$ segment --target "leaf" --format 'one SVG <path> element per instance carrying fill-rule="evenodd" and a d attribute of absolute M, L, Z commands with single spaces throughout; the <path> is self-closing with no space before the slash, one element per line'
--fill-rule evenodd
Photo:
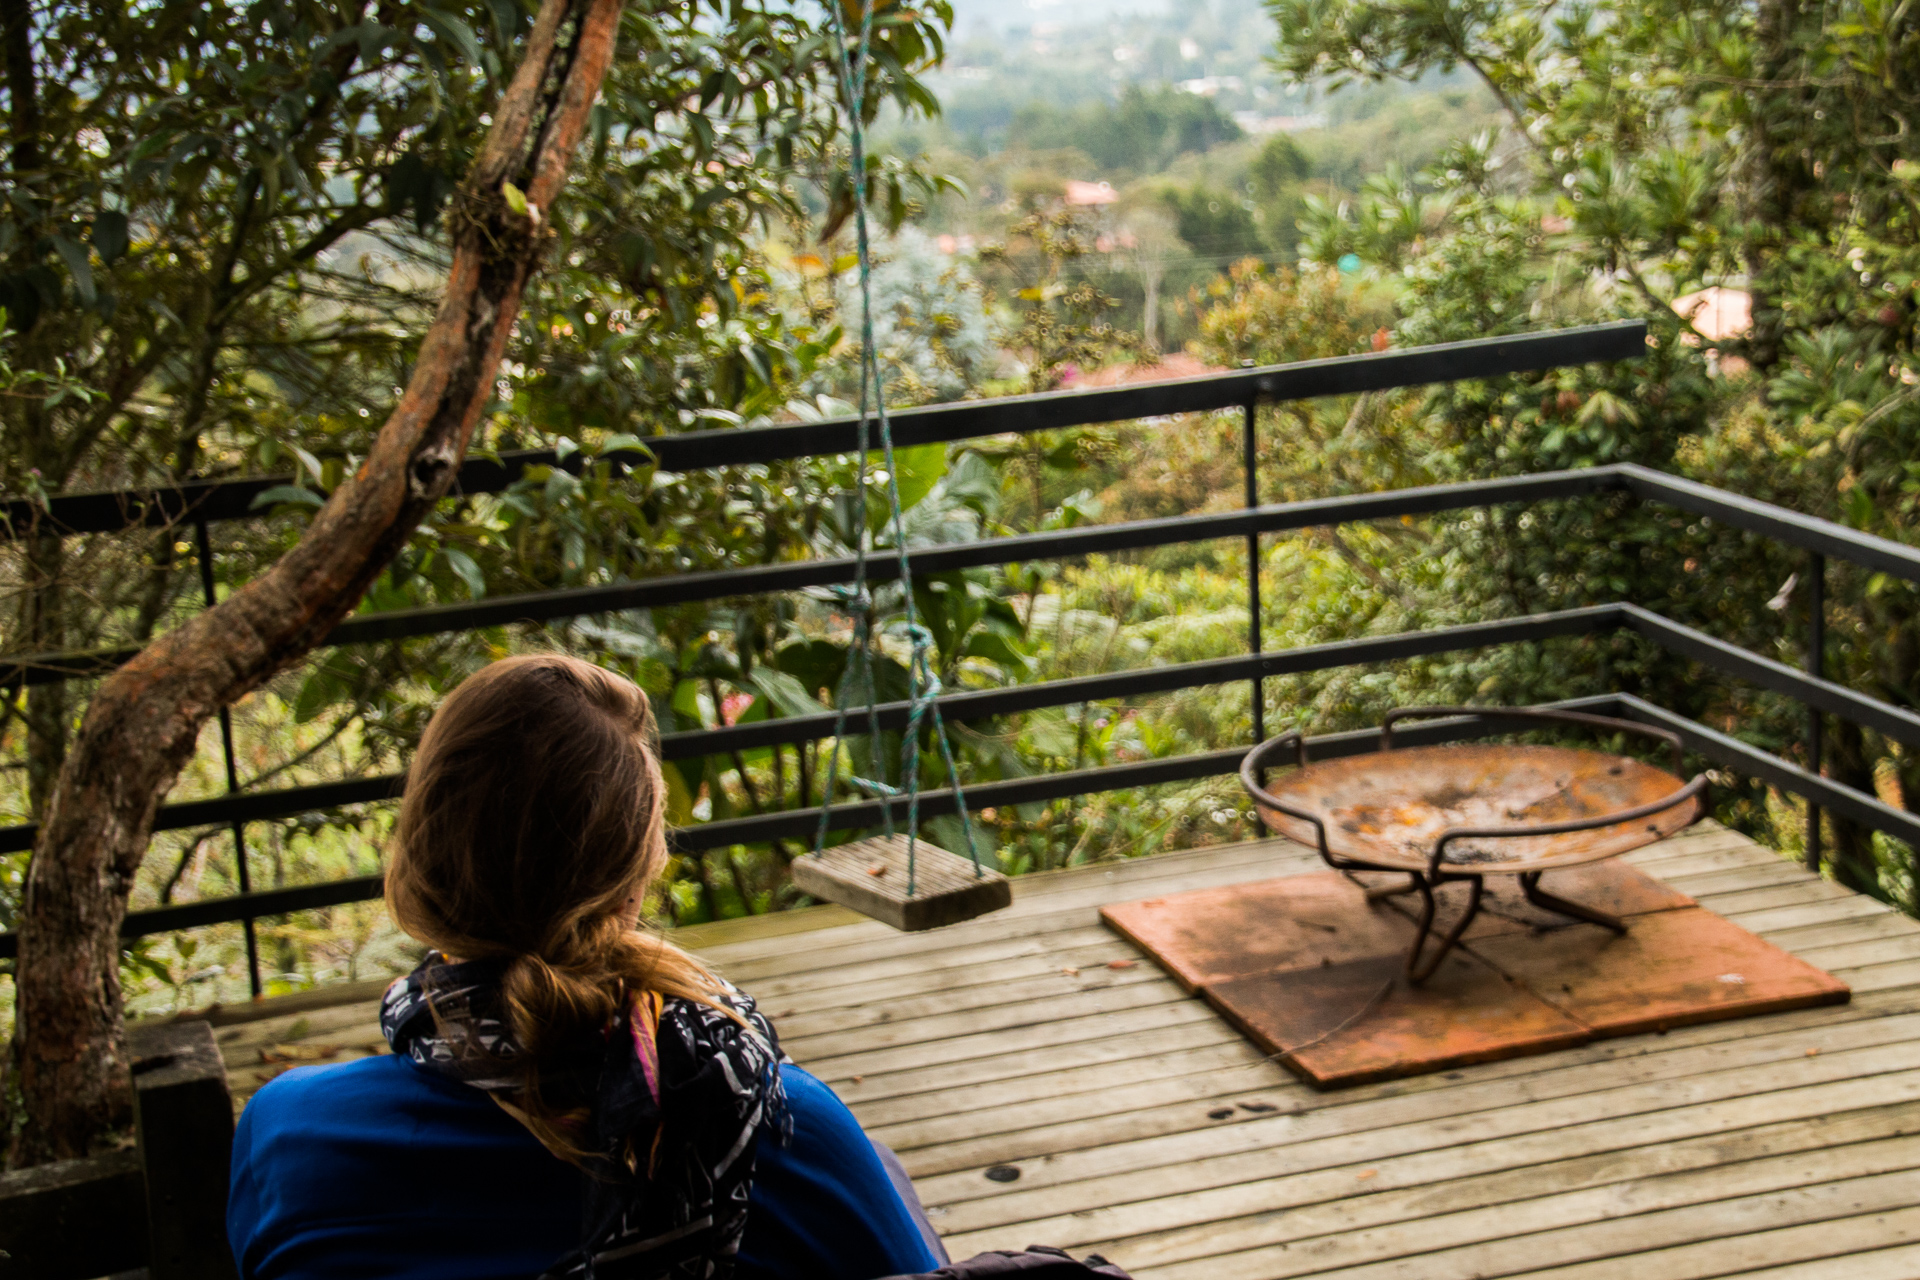
<path fill-rule="evenodd" d="M 453 547 L 447 547 L 445 552 L 449 565 L 467 586 L 471 598 L 477 600 L 485 596 L 486 592 L 485 577 L 480 567 L 466 551 Z"/>
<path fill-rule="evenodd" d="M 846 651 L 823 639 L 793 641 L 779 649 L 773 657 L 780 671 L 794 678 L 800 689 L 811 697 L 817 690 L 828 690 L 830 695 L 839 683 L 846 661 Z"/>
<path fill-rule="evenodd" d="M 1028 659 L 1011 638 L 996 632 L 981 631 L 968 638 L 964 651 L 967 656 L 978 657 L 1015 670 L 1025 669 Z"/>
<path fill-rule="evenodd" d="M 894 453 L 895 471 L 894 480 L 898 490 L 902 511 L 911 509 L 927 496 L 947 470 L 947 452 L 945 444 L 936 443 L 898 449 Z"/>
<path fill-rule="evenodd" d="M 784 671 L 761 665 L 755 667 L 748 678 L 782 716 L 799 717 L 820 714 L 828 710 L 813 697 L 800 680 Z"/>
<path fill-rule="evenodd" d="M 316 456 L 298 445 L 288 444 L 287 448 L 293 453 L 312 476 L 317 484 L 324 485 L 324 468 Z"/>
<path fill-rule="evenodd" d="M 322 495 L 297 484 L 276 485 L 256 495 L 249 505 L 249 510 L 260 510 L 283 504 L 301 505 L 317 508 L 323 505 L 325 500 Z"/>
<path fill-rule="evenodd" d="M 461 57 L 470 66 L 477 66 L 482 59 L 478 42 L 471 29 L 464 21 L 450 14 L 425 6 L 420 6 L 418 10 L 421 18 L 439 37 L 455 47 Z"/>
<path fill-rule="evenodd" d="M 95 215 L 90 235 L 91 245 L 105 264 L 110 265 L 125 253 L 129 245 L 128 219 L 125 213 L 114 210 L 104 210 Z"/>
<path fill-rule="evenodd" d="M 85 247 L 65 237 L 56 235 L 48 238 L 66 265 L 73 279 L 76 292 L 84 306 L 93 307 L 97 296 L 87 251 Z"/>
<path fill-rule="evenodd" d="M 666 792 L 664 809 L 666 822 L 671 826 L 682 827 L 692 824 L 694 820 L 692 794 L 682 775 L 679 762 L 663 762 L 660 767 Z"/>
<path fill-rule="evenodd" d="M 530 213 L 530 206 L 523 192 L 512 182 L 502 182 L 501 187 L 502 196 L 511 211 L 521 217 L 528 217 Z"/>
<path fill-rule="evenodd" d="M 683 678 L 675 687 L 669 704 L 676 718 L 678 728 L 688 729 L 709 727 L 704 716 L 697 682 Z"/>
<path fill-rule="evenodd" d="M 497 43 L 503 49 L 508 47 L 523 25 L 523 16 L 514 0 L 486 0 Z"/>
<path fill-rule="evenodd" d="M 308 723 L 320 716 L 329 706 L 349 696 L 353 690 L 358 669 L 356 664 L 346 652 L 336 650 L 317 668 L 311 672 L 296 695 L 293 710 L 296 723 Z"/>

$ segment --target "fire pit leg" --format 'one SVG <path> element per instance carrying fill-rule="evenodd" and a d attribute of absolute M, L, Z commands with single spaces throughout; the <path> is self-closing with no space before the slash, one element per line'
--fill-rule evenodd
<path fill-rule="evenodd" d="M 1483 877 L 1476 875 L 1463 877 L 1470 885 L 1469 900 L 1461 917 L 1439 943 L 1437 949 L 1423 963 L 1422 953 L 1431 931 L 1436 909 L 1434 890 L 1438 882 L 1418 873 L 1412 873 L 1413 886 L 1422 896 L 1423 904 L 1415 939 L 1408 953 L 1405 970 L 1409 984 L 1417 986 L 1429 978 L 1463 935 L 1479 912 L 1484 886 Z"/>
<path fill-rule="evenodd" d="M 1522 873 L 1518 878 L 1525 898 L 1535 906 L 1582 921 L 1596 924 L 1619 934 L 1624 934 L 1628 927 L 1622 919 L 1609 913 L 1561 898 L 1540 888 L 1541 872 Z"/>
<path fill-rule="evenodd" d="M 1420 887 L 1421 879 L 1417 874 L 1409 873 L 1409 881 L 1404 884 L 1395 884 L 1369 885 L 1362 881 L 1350 870 L 1346 874 L 1351 881 L 1363 889 L 1366 899 L 1370 904 L 1381 899 L 1416 892 Z"/>

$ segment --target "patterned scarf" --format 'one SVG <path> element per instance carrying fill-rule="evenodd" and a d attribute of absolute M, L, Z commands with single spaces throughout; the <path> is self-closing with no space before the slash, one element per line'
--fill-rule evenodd
<path fill-rule="evenodd" d="M 575 1145 L 590 1154 L 584 1244 L 555 1263 L 541 1280 L 724 1280 L 732 1275 L 747 1216 L 758 1135 L 767 1126 L 784 1143 L 792 1129 L 776 1065 L 782 1060 L 775 1032 L 750 998 L 729 986 L 720 998 L 753 1029 L 700 1002 L 645 993 L 590 1041 L 563 1055 L 562 1066 L 541 1072 L 541 1098 L 552 1110 L 585 1112 Z M 450 963 L 434 952 L 418 969 L 391 984 L 383 1000 L 381 1027 L 392 1048 L 421 1067 L 483 1090 L 512 1108 L 522 1051 L 502 1017 L 498 987 L 504 961 Z"/>

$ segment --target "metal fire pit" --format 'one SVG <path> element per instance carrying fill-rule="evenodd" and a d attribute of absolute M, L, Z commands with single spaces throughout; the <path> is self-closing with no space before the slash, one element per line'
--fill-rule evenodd
<path fill-rule="evenodd" d="M 1515 875 L 1527 900 L 1544 909 L 1624 933 L 1620 917 L 1554 896 L 1539 887 L 1540 876 L 1549 870 L 1614 857 L 1673 834 L 1697 820 L 1704 810 L 1705 774 L 1680 781 L 1681 742 L 1676 734 L 1610 717 L 1540 708 L 1417 707 L 1393 710 L 1384 718 L 1379 752 L 1308 764 L 1302 735 L 1292 731 L 1260 744 L 1244 759 L 1240 777 L 1269 829 L 1318 849 L 1325 863 L 1340 871 L 1405 872 L 1407 885 L 1367 886 L 1368 898 L 1418 892 L 1423 903 L 1405 974 L 1415 984 L 1430 976 L 1476 918 L 1487 875 Z M 1552 746 L 1472 744 L 1395 748 L 1393 727 L 1402 720 L 1447 716 L 1520 721 L 1636 734 L 1664 741 L 1673 755 L 1672 773 L 1624 756 Z M 1436 915 L 1435 887 L 1450 881 L 1465 881 L 1471 886 L 1465 912 L 1428 955 L 1427 943 Z M 1283 754 L 1299 767 L 1268 788 L 1264 775 Z"/>

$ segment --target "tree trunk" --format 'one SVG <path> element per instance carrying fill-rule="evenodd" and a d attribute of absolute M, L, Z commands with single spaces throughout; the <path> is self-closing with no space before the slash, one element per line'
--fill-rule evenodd
<path fill-rule="evenodd" d="M 1752 327 L 1745 343 L 1745 354 L 1756 368 L 1766 372 L 1778 364 L 1785 325 L 1780 303 L 1771 286 L 1770 274 L 1796 213 L 1808 174 L 1790 153 L 1797 140 L 1791 134 L 1798 92 L 1778 86 L 1795 74 L 1797 58 L 1796 29 L 1799 23 L 1799 0 L 1760 0 L 1754 20 L 1755 65 L 1761 84 L 1749 91 L 1748 127 L 1741 183 L 1747 215 L 1758 224 L 1759 234 L 1746 236 L 1743 251 L 1751 300 Z"/>
<path fill-rule="evenodd" d="M 303 657 L 342 620 L 450 484 L 492 388 L 528 278 L 545 241 L 543 212 L 559 193 L 614 51 L 621 0 L 545 0 L 527 41 L 525 57 L 494 114 L 494 123 L 451 211 L 453 256 L 442 304 L 422 344 L 409 384 L 359 469 L 318 512 L 303 539 L 260 578 L 150 645 L 101 684 L 85 715 L 48 805 L 30 865 L 21 927 L 16 1066 L 27 1118 L 10 1154 L 14 1166 L 85 1155 L 128 1118 L 129 1084 L 118 984 L 118 932 L 158 805 L 192 755 L 202 726 L 220 709 Z M 524 192 L 528 213 L 514 213 L 502 191 L 507 182 Z"/>
<path fill-rule="evenodd" d="M 29 0 L 5 0 L 0 5 L 0 40 L 4 40 L 7 83 L 9 94 L 9 122 L 14 141 L 11 162 L 16 174 L 39 169 L 41 162 L 39 143 L 41 128 L 37 89 L 37 69 L 33 59 L 32 6 Z"/>
<path fill-rule="evenodd" d="M 19 643 L 26 653 L 54 653 L 67 649 L 65 564 L 64 541 L 57 532 L 35 532 L 28 541 L 26 559 L 27 578 L 22 595 L 22 620 Z M 37 821 L 42 819 L 66 756 L 70 731 L 71 705 L 68 682 L 57 681 L 31 686 L 26 692 L 25 714 L 29 811 Z"/>
<path fill-rule="evenodd" d="M 1145 296 L 1142 326 L 1143 342 L 1147 351 L 1157 354 L 1160 350 L 1158 330 L 1158 297 L 1164 267 L 1156 260 L 1143 267 L 1142 274 Z"/>

